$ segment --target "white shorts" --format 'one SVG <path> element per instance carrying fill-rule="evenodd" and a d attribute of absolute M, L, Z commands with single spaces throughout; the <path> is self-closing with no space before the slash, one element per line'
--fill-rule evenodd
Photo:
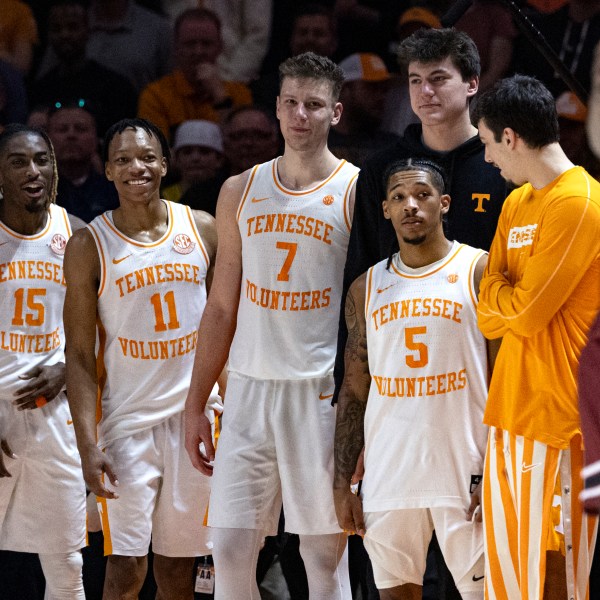
<path fill-rule="evenodd" d="M 484 580 L 483 531 L 481 523 L 466 521 L 464 509 L 452 507 L 436 508 L 403 509 L 381 512 L 365 512 L 366 535 L 363 542 L 373 565 L 374 578 L 378 589 L 391 588 L 410 583 L 422 586 L 428 548 L 434 529 L 438 540 L 442 554 L 454 579 L 457 588 L 461 593 L 474 592 L 483 594 Z"/>
<path fill-rule="evenodd" d="M 100 513 L 105 542 L 105 555 L 146 556 L 151 538 L 154 553 L 170 557 L 187 557 L 211 554 L 209 546 L 209 530 L 203 525 L 210 491 L 210 479 L 194 469 L 185 451 L 184 442 L 183 411 L 152 428 L 129 437 L 112 441 L 104 449 L 112 462 L 119 484 L 116 490 L 120 498 L 108 500 L 98 497 L 98 508 Z M 105 485 L 110 488 L 110 484 L 105 476 Z"/>
<path fill-rule="evenodd" d="M 13 459 L 4 456 L 4 462 L 12 476 L 0 478 L 0 549 L 34 553 L 66 553 L 76 551 L 85 545 L 86 493 L 70 412 L 65 394 L 61 392 L 56 398 L 41 408 L 19 411 L 8 401 L 0 401 L 0 416 L 7 441 L 17 458 Z"/>
<path fill-rule="evenodd" d="M 282 502 L 284 508 L 286 531 L 308 535 L 340 533 L 333 502 L 333 448 L 335 424 L 335 408 L 330 405 L 334 386 L 332 376 L 302 380 L 264 380 L 249 378 L 231 372 L 228 381 L 222 430 L 216 455 L 209 512 L 210 527 L 257 529 L 270 536 L 276 533 Z"/>

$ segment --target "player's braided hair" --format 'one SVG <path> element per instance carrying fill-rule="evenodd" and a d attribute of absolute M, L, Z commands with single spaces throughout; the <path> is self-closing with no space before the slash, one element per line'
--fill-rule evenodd
<path fill-rule="evenodd" d="M 41 129 L 34 127 L 30 127 L 22 124 L 14 123 L 7 125 L 0 135 L 0 155 L 4 152 L 6 146 L 11 139 L 19 135 L 30 133 L 42 137 L 48 147 L 52 165 L 52 180 L 49 197 L 51 203 L 55 203 L 57 194 L 58 178 L 57 163 L 54 148 L 50 139 L 47 133 Z"/>
<path fill-rule="evenodd" d="M 444 194 L 446 189 L 446 174 L 443 168 L 437 163 L 430 159 L 424 158 L 411 158 L 395 161 L 389 164 L 384 172 L 383 180 L 383 184 L 386 194 L 390 178 L 395 174 L 399 172 L 410 171 L 424 171 L 430 174 L 433 187 L 441 194 Z M 396 237 L 394 237 L 386 265 L 386 269 L 389 270 L 395 253 L 399 251 L 399 246 Z"/>

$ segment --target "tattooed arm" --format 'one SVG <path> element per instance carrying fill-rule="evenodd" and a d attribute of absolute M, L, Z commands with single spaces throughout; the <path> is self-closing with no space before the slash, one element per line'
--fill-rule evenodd
<path fill-rule="evenodd" d="M 366 274 L 356 279 L 350 287 L 346 298 L 345 315 L 348 331 L 348 336 L 345 349 L 345 373 L 338 400 L 334 448 L 335 462 L 334 491 L 335 508 L 339 524 L 343 529 L 364 535 L 365 530 L 361 500 L 350 491 L 350 482 L 356 467 L 357 461 L 364 444 L 364 417 L 371 380 L 368 365 L 365 313 L 365 294 Z"/>

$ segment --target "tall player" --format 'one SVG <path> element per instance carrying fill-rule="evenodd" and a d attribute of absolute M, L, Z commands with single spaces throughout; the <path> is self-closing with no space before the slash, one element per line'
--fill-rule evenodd
<path fill-rule="evenodd" d="M 66 244 L 74 229 L 85 226 L 83 222 L 53 204 L 56 195 L 57 175 L 53 149 L 47 134 L 19 125 L 9 125 L 0 136 L 0 185 L 3 189 L 0 204 L 0 437 L 5 438 L 2 449 L 13 459 L 0 464 L 0 549 L 39 554 L 48 590 L 55 600 L 84 600 L 81 548 L 85 545 L 85 489 L 65 390 L 64 337 L 62 314 L 65 292 L 63 261 Z M 10 590 L 4 581 L 0 586 L 6 597 L 17 597 L 24 589 Z"/>
<path fill-rule="evenodd" d="M 146 558 L 151 535 L 154 553 L 154 573 L 161 600 L 193 599 L 192 575 L 194 556 L 208 554 L 206 529 L 202 525 L 208 494 L 208 479 L 191 468 L 183 447 L 183 409 L 198 340 L 197 329 L 204 306 L 216 248 L 216 232 L 212 216 L 160 199 L 160 183 L 167 170 L 168 146 L 159 128 L 139 118 L 117 122 L 105 135 L 105 169 L 108 179 L 114 182 L 120 199 L 120 207 L 96 218 L 87 228 L 77 232 L 67 247 L 65 270 L 67 285 L 65 323 L 67 338 L 67 384 L 84 474 L 88 487 L 100 497 L 100 508 L 108 560 L 104 596 L 105 600 L 137 597 L 146 573 Z M 99 389 L 101 395 L 98 443 L 96 437 L 96 397 Z M 98 331 L 99 351 L 94 351 Z"/>
<path fill-rule="evenodd" d="M 503 338 L 491 384 L 484 418 L 490 429 L 483 489 L 483 507 L 486 548 L 486 589 L 490 598 L 586 598 L 596 520 L 583 516 L 576 494 L 582 489 L 579 474 L 583 459 L 576 379 L 579 357 L 600 305 L 600 185 L 583 168 L 574 166 L 561 149 L 554 98 L 539 81 L 521 75 L 503 80 L 479 99 L 473 118 L 486 149 L 486 160 L 499 168 L 502 176 L 520 186 L 506 199 L 481 286 L 478 311 L 480 328 L 487 338 Z M 558 505 L 562 518 L 557 519 Z"/>
<path fill-rule="evenodd" d="M 285 143 L 284 155 L 225 181 L 216 210 L 220 245 L 213 289 L 198 333 L 203 342 L 197 351 L 192 383 L 186 404 L 186 448 L 194 465 L 208 475 L 214 454 L 203 406 L 217 377 L 229 356 L 229 373 L 226 402 L 227 411 L 214 470 L 209 519 L 213 532 L 215 566 L 218 572 L 217 599 L 260 598 L 254 577 L 256 558 L 264 536 L 276 533 L 282 498 L 287 531 L 300 534 L 300 549 L 306 568 L 311 598 L 325 600 L 349 598 L 349 584 L 344 552 L 347 540 L 336 521 L 332 497 L 334 408 L 329 405 L 334 390 L 332 377 L 343 269 L 352 215 L 354 184 L 359 169 L 335 157 L 327 148 L 328 129 L 339 121 L 342 109 L 338 99 L 344 75 L 334 62 L 310 52 L 288 59 L 280 67 L 280 92 L 277 102 L 277 113 Z M 206 454 L 199 452 L 199 443 L 204 442 Z"/>
<path fill-rule="evenodd" d="M 426 159 L 410 159 L 392 163 L 384 177 L 388 184 L 382 212 L 395 229 L 400 250 L 377 264 L 353 282 L 347 295 L 345 311 L 349 334 L 345 354 L 346 372 L 340 393 L 336 427 L 334 496 L 340 526 L 363 534 L 382 600 L 420 599 L 428 545 L 435 530 L 442 553 L 463 599 L 475 600 L 483 597 L 483 531 L 474 514 L 479 503 L 478 484 L 481 480 L 487 428 L 481 424 L 487 391 L 488 363 L 486 343 L 477 327 L 476 306 L 479 281 L 486 263 L 486 252 L 446 239 L 441 220 L 449 211 L 450 197 L 444 193 L 444 177 L 438 165 Z M 351 493 L 350 483 L 363 443 L 365 448 L 365 473 L 361 499 Z"/>

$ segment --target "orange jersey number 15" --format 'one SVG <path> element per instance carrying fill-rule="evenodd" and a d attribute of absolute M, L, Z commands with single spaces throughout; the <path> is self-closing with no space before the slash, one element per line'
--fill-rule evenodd
<path fill-rule="evenodd" d="M 35 298 L 46 295 L 46 289 L 42 288 L 19 288 L 14 292 L 15 300 L 15 310 L 12 322 L 12 326 L 22 326 L 25 324 L 29 326 L 39 326 L 44 323 L 45 313 L 45 308 L 43 303 Z M 25 305 L 27 309 L 25 312 Z"/>

